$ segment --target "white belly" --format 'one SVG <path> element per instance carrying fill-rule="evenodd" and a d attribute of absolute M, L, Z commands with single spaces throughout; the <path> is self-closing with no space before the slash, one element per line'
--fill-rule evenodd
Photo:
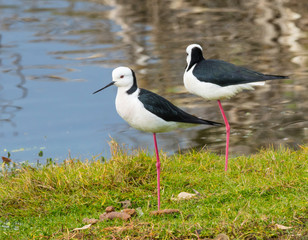
<path fill-rule="evenodd" d="M 259 82 L 244 84 L 233 85 L 222 87 L 218 85 L 212 83 L 204 82 L 199 81 L 192 73 L 194 67 L 188 72 L 185 71 L 184 76 L 184 85 L 187 90 L 191 93 L 199 96 L 209 100 L 216 100 L 220 99 L 229 98 L 244 90 L 244 89 L 253 90 L 255 86 L 260 85 L 264 85 L 264 82 Z"/>
<path fill-rule="evenodd" d="M 184 126 L 187 124 L 183 124 L 174 122 L 168 122 L 158 117 L 145 109 L 143 105 L 139 100 L 137 96 L 138 96 L 139 90 L 138 90 L 132 94 L 128 95 L 129 94 L 119 92 L 120 90 L 119 88 L 116 99 L 116 109 L 119 115 L 131 126 L 139 130 L 149 132 L 156 133 L 170 131 L 182 126 Z"/>

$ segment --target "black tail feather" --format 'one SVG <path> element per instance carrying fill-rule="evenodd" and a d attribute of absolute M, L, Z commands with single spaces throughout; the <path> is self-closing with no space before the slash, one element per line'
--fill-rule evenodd
<path fill-rule="evenodd" d="M 267 81 L 268 80 L 272 80 L 285 79 L 289 79 L 289 76 L 275 75 L 271 75 L 268 74 L 264 75 Z"/>
<path fill-rule="evenodd" d="M 224 124 L 212 121 L 201 119 L 204 123 L 203 124 L 211 125 L 216 126 L 223 126 Z"/>
<path fill-rule="evenodd" d="M 193 120 L 189 120 L 191 121 L 187 123 L 191 123 L 202 124 L 208 125 L 219 126 L 223 126 L 224 124 L 208 120 L 207 120 L 193 116 L 194 118 Z"/>

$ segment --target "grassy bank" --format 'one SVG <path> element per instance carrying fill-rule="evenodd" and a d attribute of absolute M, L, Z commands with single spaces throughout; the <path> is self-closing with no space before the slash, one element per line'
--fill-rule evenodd
<path fill-rule="evenodd" d="M 112 148 L 113 156 L 110 161 L 94 160 L 82 162 L 77 160 L 68 160 L 60 164 L 51 163 L 40 167 L 21 166 L 10 172 L 2 169 L 0 180 L 0 239 L 125 239 L 196 239 L 213 238 L 223 232 L 232 239 L 264 239 L 268 238 L 293 239 L 301 239 L 308 236 L 308 212 L 307 208 L 308 188 L 307 180 L 308 170 L 308 147 L 303 147 L 297 151 L 286 149 L 275 150 L 271 149 L 263 150 L 254 155 L 231 158 L 229 172 L 224 172 L 224 157 L 208 152 L 192 152 L 170 156 L 161 153 L 162 169 L 162 208 L 180 209 L 180 214 L 153 216 L 148 213 L 157 208 L 155 155 L 140 150 L 129 154 L 114 142 Z M 100 222 L 85 230 L 73 231 L 74 228 L 85 226 L 81 219 L 88 218 L 98 218 L 107 206 L 113 205 L 119 211 L 123 200 L 130 200 L 133 208 L 138 209 L 139 214 L 127 222 L 118 219 Z M 193 188 L 201 194 L 194 199 L 179 201 L 170 200 L 181 192 L 193 192 Z"/>

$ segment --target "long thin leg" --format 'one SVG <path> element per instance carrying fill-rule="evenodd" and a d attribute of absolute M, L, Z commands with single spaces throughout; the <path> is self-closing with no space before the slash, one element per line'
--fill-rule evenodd
<path fill-rule="evenodd" d="M 157 188 L 158 204 L 158 210 L 160 210 L 160 163 L 159 154 L 157 146 L 156 133 L 153 133 L 153 137 L 154 141 L 155 149 L 157 161 L 156 165 L 157 171 Z"/>
<path fill-rule="evenodd" d="M 220 100 L 218 100 L 218 104 L 222 115 L 225 123 L 226 129 L 226 145 L 225 166 L 225 171 L 227 171 L 228 165 L 228 154 L 229 146 L 230 130 L 230 126 L 228 122 L 227 118 L 222 107 Z"/>

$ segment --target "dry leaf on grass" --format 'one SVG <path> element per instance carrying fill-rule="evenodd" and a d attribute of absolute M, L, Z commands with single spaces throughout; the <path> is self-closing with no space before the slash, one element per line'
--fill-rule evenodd
<path fill-rule="evenodd" d="M 286 229 L 290 229 L 293 227 L 288 227 L 283 225 L 277 224 L 275 224 L 275 226 L 277 229 L 288 230 Z"/>
<path fill-rule="evenodd" d="M 186 200 L 194 198 L 196 198 L 197 194 L 195 194 L 184 192 L 180 192 L 182 193 L 179 193 L 177 197 L 173 198 L 170 199 L 174 201 Z"/>
<path fill-rule="evenodd" d="M 7 164 L 8 164 L 13 161 L 11 159 L 6 157 L 2 157 L 3 162 Z"/>
<path fill-rule="evenodd" d="M 90 228 L 90 226 L 93 224 L 90 224 L 86 225 L 80 228 L 76 228 L 72 230 L 74 231 L 83 230 Z"/>

